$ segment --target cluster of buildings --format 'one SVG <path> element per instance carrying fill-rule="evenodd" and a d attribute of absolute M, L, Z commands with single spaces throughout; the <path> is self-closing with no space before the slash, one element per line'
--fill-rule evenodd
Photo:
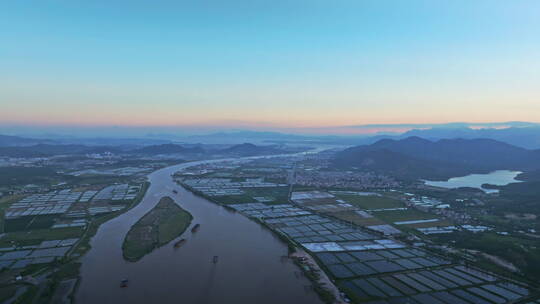
<path fill-rule="evenodd" d="M 48 158 L 40 157 L 25 158 L 11 157 L 0 157 L 0 167 L 30 167 L 40 165 L 48 160 Z"/>
<path fill-rule="evenodd" d="M 342 200 L 336 198 L 334 195 L 327 192 L 317 191 L 310 191 L 306 192 L 293 192 L 291 196 L 291 200 L 300 206 L 310 210 L 321 212 L 332 212 L 353 211 L 359 209 L 352 205 Z"/>
<path fill-rule="evenodd" d="M 451 206 L 451 205 L 443 202 L 437 199 L 424 196 L 420 197 L 415 197 L 415 195 L 410 193 L 405 193 L 406 197 L 410 197 L 406 200 L 406 204 L 419 210 L 436 214 L 443 217 L 451 220 L 454 222 L 464 224 L 470 222 L 472 218 L 469 214 L 455 210 Z M 462 199 L 457 199 L 455 203 L 462 203 L 466 200 Z M 476 199 L 473 201 L 477 201 Z"/>
<path fill-rule="evenodd" d="M 421 210 L 426 210 L 434 208 L 439 209 L 443 209 L 450 208 L 450 205 L 443 202 L 437 199 L 424 196 L 418 198 L 417 197 L 413 197 L 408 200 L 409 205 L 411 205 Z M 408 193 L 407 193 L 409 195 L 413 195 Z"/>
<path fill-rule="evenodd" d="M 330 171 L 322 170 L 297 170 L 295 173 L 295 184 L 303 186 L 323 187 L 324 188 L 332 187 L 358 189 L 386 189 L 398 187 L 400 184 L 394 178 L 378 174 L 367 172 Z"/>
<path fill-rule="evenodd" d="M 122 167 L 124 168 L 104 169 L 89 169 L 79 170 L 68 173 L 68 174 L 73 176 L 90 175 L 103 175 L 122 176 L 145 175 L 153 170 L 152 168 L 146 167 Z"/>
<path fill-rule="evenodd" d="M 433 234 L 444 234 L 451 233 L 459 231 L 467 231 L 475 233 L 479 232 L 483 232 L 492 230 L 492 228 L 486 226 L 478 225 L 464 225 L 456 226 L 453 225 L 449 226 L 435 227 L 417 228 L 417 230 L 424 234 L 428 235 Z"/>

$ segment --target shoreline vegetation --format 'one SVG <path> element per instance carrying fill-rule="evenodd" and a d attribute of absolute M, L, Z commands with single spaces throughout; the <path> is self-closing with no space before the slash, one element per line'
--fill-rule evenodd
<path fill-rule="evenodd" d="M 124 259 L 131 262 L 135 262 L 141 259 L 142 257 L 156 249 L 165 245 L 179 236 L 189 227 L 193 218 L 191 214 L 176 204 L 171 197 L 166 196 L 161 198 L 157 205 L 147 213 L 133 225 L 127 234 L 122 247 Z"/>

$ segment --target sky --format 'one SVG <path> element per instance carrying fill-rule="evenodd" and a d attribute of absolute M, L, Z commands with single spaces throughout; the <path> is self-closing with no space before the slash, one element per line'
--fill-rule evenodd
<path fill-rule="evenodd" d="M 108 126 L 138 127 L 243 128 L 271 130 L 390 124 L 429 124 L 459 121 L 476 122 L 519 121 L 540 122 L 540 2 L 536 0 L 458 0 L 446 1 L 416 0 L 330 1 L 326 0 L 132 1 L 115 1 L 42 0 L 38 1 L 0 1 L 0 126 L 13 126 L 42 128 L 63 126 L 78 128 Z"/>

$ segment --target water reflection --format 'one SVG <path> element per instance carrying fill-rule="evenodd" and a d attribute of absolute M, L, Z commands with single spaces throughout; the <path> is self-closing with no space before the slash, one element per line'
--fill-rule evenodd
<path fill-rule="evenodd" d="M 523 172 L 517 171 L 499 170 L 486 174 L 472 174 L 465 176 L 452 178 L 447 181 L 424 181 L 428 185 L 439 187 L 448 188 L 471 187 L 480 189 L 487 193 L 496 193 L 499 191 L 496 189 L 487 189 L 482 187 L 483 184 L 490 184 L 494 185 L 501 186 L 507 185 L 511 183 L 520 182 L 514 178 Z"/>
<path fill-rule="evenodd" d="M 305 287 L 310 282 L 302 276 L 294 276 L 298 269 L 291 261 L 283 261 L 280 257 L 287 255 L 287 246 L 268 230 L 241 215 L 196 196 L 174 183 L 171 177 L 173 173 L 188 165 L 184 164 L 153 172 L 149 177 L 151 184 L 146 195 L 139 205 L 126 213 L 102 225 L 91 242 L 92 249 L 82 258 L 81 281 L 76 297 L 77 303 L 257 303 L 322 303 L 313 291 L 306 292 Z M 188 240 L 178 250 L 174 250 L 173 245 L 176 240 L 167 245 L 148 254 L 136 263 L 126 262 L 122 256 L 121 245 L 126 234 L 132 225 L 155 205 L 159 198 L 167 194 L 195 217 L 192 226 L 198 222 L 201 226 L 195 234 L 191 234 L 191 226 L 180 238 Z M 129 278 L 130 283 L 128 288 L 119 288 L 119 281 L 124 278 Z M 219 255 L 219 261 L 216 265 L 212 262 L 213 255 Z M 178 196 L 171 193 L 174 188 L 178 191 Z"/>

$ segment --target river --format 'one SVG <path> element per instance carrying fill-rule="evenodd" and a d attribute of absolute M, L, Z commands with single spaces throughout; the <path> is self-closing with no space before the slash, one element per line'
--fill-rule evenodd
<path fill-rule="evenodd" d="M 267 229 L 237 213 L 233 213 L 222 207 L 195 195 L 175 183 L 171 177 L 174 172 L 190 166 L 217 160 L 186 163 L 161 169 L 150 174 L 148 178 L 151 184 L 145 196 L 137 206 L 125 213 L 101 225 L 91 241 L 91 250 L 82 258 L 81 279 L 76 295 L 77 303 L 232 303 L 322 303 L 316 293 L 305 288 L 311 283 L 300 274 L 300 269 L 289 260 L 281 257 L 287 255 L 287 246 Z M 173 248 L 173 242 L 156 250 L 134 263 L 125 261 L 122 256 L 122 245 L 124 237 L 135 222 L 155 206 L 161 197 L 166 195 L 171 196 L 181 207 L 189 211 L 194 217 L 192 224 L 200 223 L 202 227 L 193 235 L 189 228 L 181 237 L 188 241 L 178 249 Z M 119 288 L 120 281 L 125 278 L 129 278 L 129 288 Z M 211 263 L 213 255 L 219 255 L 218 264 Z M 172 194 L 173 189 L 177 190 L 179 194 Z"/>

